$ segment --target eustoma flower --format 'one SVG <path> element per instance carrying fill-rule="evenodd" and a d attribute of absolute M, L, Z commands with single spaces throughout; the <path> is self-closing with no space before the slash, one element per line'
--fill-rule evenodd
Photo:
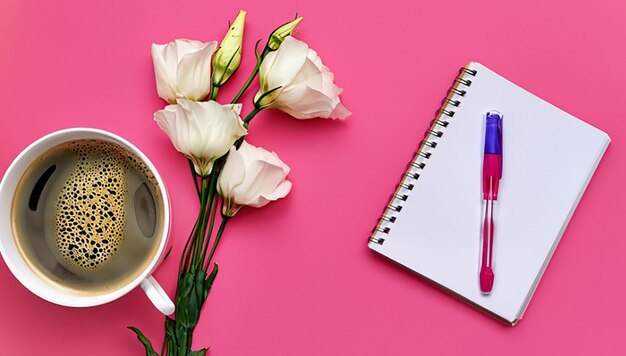
<path fill-rule="evenodd" d="M 239 149 L 231 148 L 229 155 L 220 175 L 217 188 L 223 199 L 222 214 L 227 217 L 233 217 L 243 206 L 262 207 L 273 201 L 284 197 L 291 191 L 292 183 L 285 179 L 291 169 L 274 153 L 269 152 L 262 148 L 251 145 L 244 140 Z"/>
<path fill-rule="evenodd" d="M 226 154 L 237 140 L 247 134 L 239 114 L 242 105 L 222 105 L 214 101 L 202 102 L 196 102 L 180 98 L 177 105 L 170 105 L 154 114 L 155 120 L 159 126 L 169 137 L 177 150 L 192 161 L 197 174 L 204 177 L 210 174 L 215 160 Z"/>
<path fill-rule="evenodd" d="M 315 51 L 310 48 L 307 44 L 288 35 L 284 40 L 277 51 L 268 53 L 261 64 L 259 72 L 260 88 L 255 97 L 255 106 L 265 108 L 277 108 L 299 119 L 309 119 L 318 117 L 343 119 L 352 114 L 342 104 L 338 96 L 343 90 L 333 83 L 333 73 L 323 63 Z"/>
<path fill-rule="evenodd" d="M 152 44 L 151 51 L 155 72 L 158 95 L 171 104 L 176 103 L 178 99 L 187 99 L 197 101 L 204 99 L 211 92 L 211 74 L 212 56 L 218 46 L 216 41 L 205 43 L 193 40 L 179 39 L 164 45 Z"/>

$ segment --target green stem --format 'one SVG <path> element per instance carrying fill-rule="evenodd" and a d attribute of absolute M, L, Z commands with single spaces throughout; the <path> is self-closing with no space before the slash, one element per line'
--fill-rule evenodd
<path fill-rule="evenodd" d="M 168 336 L 166 332 L 164 335 L 164 337 L 161 350 L 161 356 L 165 356 L 166 354 L 168 343 Z M 167 321 L 167 317 L 165 317 L 165 325 L 167 325 Z M 163 327 L 167 330 L 167 326 Z"/>
<path fill-rule="evenodd" d="M 219 89 L 221 87 L 215 86 L 214 85 L 213 89 L 210 99 L 211 100 L 216 100 L 218 95 Z"/>
<path fill-rule="evenodd" d="M 203 186 L 203 190 L 201 191 L 200 204 L 200 210 L 192 231 L 185 244 L 181 258 L 181 261 L 179 265 L 179 274 L 181 275 L 188 270 L 190 254 L 193 249 L 193 245 L 192 244 L 195 240 L 198 233 L 198 229 L 203 218 L 204 210 L 202 207 L 204 200 L 203 196 L 206 196 L 204 185 Z"/>
<path fill-rule="evenodd" d="M 270 51 L 268 47 L 266 46 L 262 54 L 259 56 L 257 51 L 257 63 L 255 67 L 242 88 L 239 91 L 235 97 L 231 102 L 231 104 L 237 104 L 245 92 L 251 84 L 258 73 L 262 62 L 265 57 Z M 258 46 L 258 41 L 257 44 Z"/>
<path fill-rule="evenodd" d="M 198 186 L 197 174 L 195 170 L 195 167 L 191 159 L 188 159 L 188 161 L 192 175 L 194 186 L 196 190 L 199 199 L 200 197 L 201 199 L 201 194 L 199 184 Z"/>
<path fill-rule="evenodd" d="M 219 199 L 216 198 L 212 207 L 211 207 L 209 220 L 210 218 L 210 223 L 209 227 L 202 251 L 202 252 L 201 256 L 206 257 L 206 253 L 211 240 L 213 228 L 214 226 L 216 216 L 217 208 L 219 205 Z M 200 263 L 199 268 L 200 266 L 201 268 L 205 261 L 204 260 Z"/>
<path fill-rule="evenodd" d="M 258 61 L 253 71 L 250 75 L 246 82 L 245 82 L 243 87 L 242 87 L 234 98 L 231 102 L 231 104 L 233 104 L 238 103 L 241 98 L 245 92 L 251 84 L 256 76 L 259 70 L 261 62 L 259 61 Z"/>
<path fill-rule="evenodd" d="M 204 270 L 206 271 L 211 262 L 217 247 L 220 241 L 222 235 L 226 226 L 231 217 L 223 216 L 223 218 L 217 233 L 215 240 L 211 249 L 211 251 L 206 261 L 206 265 L 204 266 Z"/>
<path fill-rule="evenodd" d="M 197 242 L 203 230 L 202 228 L 206 220 L 205 216 L 206 214 L 206 204 L 210 196 L 210 192 L 208 178 L 202 178 L 201 200 L 200 205 L 200 212 L 192 233 L 185 247 L 184 254 L 185 254 L 184 263 L 182 264 L 182 268 L 179 272 L 181 275 L 191 267 L 196 259 L 197 247 Z M 190 260 L 193 251 L 194 258 Z"/>
<path fill-rule="evenodd" d="M 254 117 L 257 114 L 265 108 L 261 107 L 256 107 L 255 105 L 255 109 L 247 115 L 244 121 L 244 126 L 247 130 L 249 123 Z M 238 150 L 241 146 L 244 140 L 245 136 L 240 138 L 234 143 L 234 145 Z"/>
<path fill-rule="evenodd" d="M 208 198 L 204 202 L 201 207 L 201 209 L 205 210 L 205 214 L 202 217 L 202 222 L 195 241 L 195 246 L 191 266 L 195 268 L 202 265 L 202 263 L 204 260 L 204 256 L 201 256 L 200 253 L 204 242 L 206 238 L 208 219 L 209 221 L 210 216 L 209 216 L 213 201 L 216 197 L 215 191 L 218 173 L 215 170 L 210 176 L 210 181 L 208 191 Z"/>
<path fill-rule="evenodd" d="M 186 340 L 185 347 L 183 348 L 183 352 L 185 353 L 181 353 L 181 356 L 186 356 L 191 355 L 193 333 L 194 328 L 190 329 L 186 334 Z"/>
<path fill-rule="evenodd" d="M 264 109 L 263 107 L 259 107 L 255 105 L 255 106 L 254 110 L 249 113 L 244 120 L 244 125 L 247 129 L 249 124 L 249 123 L 256 115 L 257 114 Z"/>
<path fill-rule="evenodd" d="M 186 269 L 187 269 L 187 265 L 189 254 L 189 250 L 191 241 L 193 240 L 197 233 L 197 231 L 198 225 L 201 220 L 202 214 L 202 210 L 201 210 L 195 224 L 193 229 L 184 246 L 180 262 L 179 263 L 179 273 L 181 276 Z"/>

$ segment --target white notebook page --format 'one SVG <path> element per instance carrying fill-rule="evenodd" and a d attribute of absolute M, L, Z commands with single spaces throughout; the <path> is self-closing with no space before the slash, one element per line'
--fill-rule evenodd
<path fill-rule="evenodd" d="M 370 241 L 370 247 L 513 324 L 520 319 L 539 279 L 609 141 L 607 134 L 568 114 L 517 86 L 478 63 L 472 62 L 467 68 L 478 71 L 474 77 L 466 73 L 463 77 L 472 81 L 470 87 L 458 86 L 467 91 L 463 97 L 455 95 L 450 99 L 461 101 L 459 107 L 447 106 L 456 113 L 450 118 L 443 116 L 451 124 L 440 130 L 445 134 L 440 138 L 430 137 L 438 142 L 429 159 L 419 159 L 426 164 L 423 170 L 413 169 L 421 175 L 412 188 L 406 201 L 392 201 L 403 206 L 401 212 L 388 212 L 397 218 L 393 223 L 383 222 L 381 226 L 390 228 L 388 233 L 376 232 L 377 237 L 384 238 L 383 245 Z M 497 203 L 493 260 L 495 279 L 491 295 L 485 296 L 480 293 L 478 280 L 482 215 L 482 161 L 484 145 L 484 115 L 489 109 L 503 113 L 503 174 Z"/>

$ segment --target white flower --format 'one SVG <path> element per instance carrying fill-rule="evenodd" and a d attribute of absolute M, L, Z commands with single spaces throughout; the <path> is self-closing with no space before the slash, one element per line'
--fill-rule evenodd
<path fill-rule="evenodd" d="M 285 179 L 291 169 L 284 163 L 279 158 L 275 153 L 269 152 L 262 148 L 253 146 L 244 141 L 239 149 L 231 148 L 226 162 L 221 172 L 218 183 L 218 191 L 223 198 L 222 213 L 226 216 L 234 216 L 243 206 L 262 207 L 270 202 L 286 196 L 290 191 L 292 186 L 291 182 Z"/>
<path fill-rule="evenodd" d="M 176 103 L 178 99 L 187 99 L 197 101 L 204 99 L 211 92 L 211 68 L 212 56 L 218 46 L 216 41 L 205 43 L 193 40 L 179 39 L 164 45 L 152 44 L 151 51 L 155 71 L 157 90 L 160 97 L 172 104 Z"/>
<path fill-rule="evenodd" d="M 338 96 L 343 90 L 333 83 L 334 75 L 322 62 L 315 51 L 309 48 L 307 44 L 288 35 L 284 40 L 277 51 L 271 52 L 265 57 L 260 67 L 260 88 L 255 97 L 255 103 L 262 107 L 279 109 L 299 119 L 324 118 L 335 118 L 342 119 L 348 117 L 351 113 L 342 105 Z"/>
<path fill-rule="evenodd" d="M 235 141 L 247 134 L 247 132 L 239 115 L 242 105 L 222 105 L 214 101 L 202 102 L 197 102 L 179 98 L 177 105 L 169 105 L 154 114 L 155 120 L 159 126 L 170 138 L 176 149 L 185 156 L 193 161 L 197 173 L 204 177 L 210 174 L 215 160 L 226 154 L 233 145 Z"/>

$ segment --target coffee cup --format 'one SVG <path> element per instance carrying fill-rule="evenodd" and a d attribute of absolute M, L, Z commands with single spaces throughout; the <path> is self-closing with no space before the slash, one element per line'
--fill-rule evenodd
<path fill-rule="evenodd" d="M 0 184 L 0 252 L 9 269 L 19 282 L 36 295 L 52 303 L 69 307 L 87 307 L 105 304 L 120 298 L 135 288 L 140 286 L 157 309 L 167 316 L 174 312 L 174 303 L 151 275 L 164 258 L 170 227 L 170 205 L 166 189 L 161 177 L 151 161 L 136 147 L 126 140 L 110 132 L 91 128 L 71 128 L 52 133 L 34 142 L 20 153 L 7 170 Z M 159 209 L 158 220 L 159 228 L 154 230 L 154 236 L 150 236 L 154 248 L 146 249 L 141 258 L 146 262 L 133 270 L 125 271 L 126 279 L 119 279 L 113 287 L 96 291 L 81 291 L 79 287 L 66 285 L 62 276 L 72 274 L 71 270 L 81 267 L 81 263 L 71 266 L 72 260 L 64 261 L 60 254 L 56 257 L 67 267 L 62 268 L 64 274 L 52 281 L 34 267 L 33 261 L 24 253 L 24 249 L 18 240 L 31 237 L 17 236 L 19 233 L 13 215 L 15 207 L 14 201 L 21 181 L 29 168 L 47 152 L 69 142 L 97 142 L 116 147 L 126 152 L 146 171 L 153 183 L 150 188 L 155 190 L 154 198 Z M 80 250 L 80 246 L 91 243 L 96 251 L 96 242 L 81 240 L 77 234 L 75 245 L 70 244 L 70 255 Z M 88 281 L 89 271 L 79 278 Z M 91 252 L 87 251 L 84 255 L 88 263 Z M 92 262 L 92 271 L 101 266 Z M 115 250 L 124 248 L 119 246 Z"/>

